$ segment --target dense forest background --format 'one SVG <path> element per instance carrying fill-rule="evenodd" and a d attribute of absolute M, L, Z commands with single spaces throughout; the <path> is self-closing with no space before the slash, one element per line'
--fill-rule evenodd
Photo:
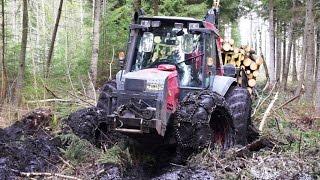
<path fill-rule="evenodd" d="M 117 64 L 117 52 L 125 50 L 128 38 L 128 28 L 135 10 L 141 8 L 149 15 L 182 16 L 193 17 L 202 19 L 206 12 L 213 4 L 213 0 L 155 0 L 151 1 L 131 0 L 96 0 L 42 0 L 38 1 L 30 0 L 2 0 L 1 53 L 1 106 L 16 111 L 19 106 L 23 110 L 33 107 L 50 106 L 54 109 L 70 109 L 69 105 L 65 107 L 59 103 L 56 108 L 54 102 L 73 102 L 78 105 L 85 104 L 94 104 L 97 96 L 92 89 L 99 89 L 106 80 L 110 79 L 119 68 Z M 256 49 L 259 54 L 265 54 L 268 67 L 267 81 L 270 81 L 270 87 L 277 82 L 283 89 L 287 89 L 287 84 L 298 89 L 296 94 L 305 89 L 307 101 L 319 99 L 319 91 L 317 94 L 316 82 L 319 65 L 319 23 L 319 1 L 305 1 L 297 0 L 293 1 L 283 0 L 258 1 L 254 0 L 221 0 L 221 9 L 220 28 L 222 35 L 230 31 L 237 45 L 241 44 L 239 23 L 242 17 L 250 17 L 252 37 L 248 43 Z M 266 31 L 261 27 L 266 26 Z M 260 40 L 262 35 L 264 42 Z"/>
<path fill-rule="evenodd" d="M 101 134 L 95 123 L 100 120 L 103 112 L 95 106 L 104 83 L 114 78 L 119 69 L 118 52 L 126 51 L 132 14 L 141 8 L 149 15 L 170 16 L 184 16 L 202 19 L 215 0 L 21 0 L 0 0 L 0 160 L 0 179 L 38 178 L 43 179 L 183 179 L 319 179 L 320 173 L 320 0 L 220 0 L 220 28 L 221 37 L 235 39 L 235 45 L 251 52 L 252 48 L 265 60 L 259 74 L 252 96 L 252 109 L 250 129 L 254 132 L 248 136 L 260 136 L 245 146 L 236 146 L 229 149 L 212 144 L 200 152 L 195 152 L 184 165 L 175 164 L 171 159 L 177 150 L 157 149 L 137 145 L 132 139 L 112 131 Z M 103 134 L 103 138 L 96 137 Z"/>

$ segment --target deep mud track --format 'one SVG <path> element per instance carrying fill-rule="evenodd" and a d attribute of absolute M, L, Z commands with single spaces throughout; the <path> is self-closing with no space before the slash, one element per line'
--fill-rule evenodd
<path fill-rule="evenodd" d="M 51 135 L 49 129 L 44 129 L 49 126 L 52 113 L 48 110 L 40 109 L 38 110 L 26 115 L 22 120 L 5 129 L 0 129 L 0 179 L 14 179 L 19 176 L 19 172 L 52 172 L 57 171 L 58 167 L 56 166 L 60 161 L 60 153 L 58 149 L 61 145 L 59 140 Z"/>
<path fill-rule="evenodd" d="M 55 173 L 59 173 L 62 165 L 64 164 L 63 159 L 63 155 L 60 149 L 65 148 L 65 144 L 63 144 L 59 137 L 53 134 L 50 128 L 50 123 L 52 116 L 50 110 L 42 109 L 38 109 L 26 115 L 19 121 L 4 129 L 0 129 L 0 179 L 18 179 L 25 178 L 25 173 L 50 173 L 54 176 Z M 206 177 L 205 179 L 212 179 L 213 177 L 209 175 L 210 173 L 200 169 L 195 171 L 191 169 L 174 165 L 170 165 L 167 161 L 169 155 L 165 153 L 160 155 L 165 158 L 157 157 L 160 163 L 154 162 L 152 166 L 139 162 L 135 162 L 130 167 L 126 167 L 126 172 L 117 165 L 107 164 L 98 164 L 88 169 L 86 169 L 87 173 L 86 175 L 81 174 L 79 178 L 88 179 L 86 178 L 95 179 L 191 179 L 202 179 Z M 88 124 L 82 125 L 73 121 L 73 126 L 67 128 L 81 128 L 84 133 L 76 134 L 80 137 L 88 140 L 94 144 L 93 140 L 85 129 Z M 49 176 L 31 176 L 32 177 L 42 179 Z M 111 138 L 119 138 L 119 136 L 109 137 L 109 141 L 115 140 Z M 86 118 L 98 118 L 94 115 L 88 116 Z M 66 125 L 70 123 L 70 121 L 66 121 Z M 102 173 L 96 173 L 97 169 Z M 73 174 L 70 176 L 79 177 Z M 154 156 L 158 156 L 155 152 Z"/>
<path fill-rule="evenodd" d="M 293 154 L 277 151 L 274 147 L 275 144 L 267 139 L 263 139 L 244 147 L 232 149 L 225 153 L 219 152 L 219 150 L 209 151 L 207 150 L 196 155 L 191 158 L 186 165 L 179 165 L 171 163 L 174 150 L 151 150 L 146 154 L 141 153 L 139 147 L 130 148 L 131 162 L 124 167 L 110 163 L 99 163 L 96 159 L 91 162 L 86 162 L 86 167 L 82 164 L 74 164 L 74 171 L 61 171 L 62 167 L 66 165 L 65 160 L 69 161 L 64 155 L 61 149 L 65 149 L 67 145 L 50 129 L 50 124 L 52 117 L 50 110 L 38 109 L 26 115 L 22 119 L 11 126 L 4 129 L 0 129 L 0 179 L 22 179 L 26 178 L 24 172 L 32 172 L 51 173 L 53 176 L 47 176 L 39 175 L 30 177 L 41 179 L 47 178 L 52 179 L 55 173 L 61 173 L 75 178 L 88 179 L 153 179 L 155 180 L 166 179 L 239 179 L 243 178 L 248 179 L 316 179 L 320 177 L 320 149 L 311 149 L 302 154 L 300 158 Z M 74 122 L 69 118 L 66 122 L 66 130 L 64 126 L 59 133 L 70 133 L 70 129 L 77 129 L 80 131 L 74 132 L 80 138 L 89 140 L 99 152 L 104 150 L 96 148 L 97 143 L 91 136 L 91 131 L 86 131 L 91 125 L 87 123 L 80 124 L 79 119 L 75 117 Z M 104 143 L 110 148 L 116 142 L 125 137 L 110 135 Z M 86 117 L 89 121 L 99 117 L 92 111 L 93 113 Z M 83 111 L 77 111 L 76 117 L 87 112 Z M 131 147 L 131 142 L 127 145 Z"/>

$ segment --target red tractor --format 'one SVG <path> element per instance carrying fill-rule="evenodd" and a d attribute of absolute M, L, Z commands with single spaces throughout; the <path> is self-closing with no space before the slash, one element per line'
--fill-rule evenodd
<path fill-rule="evenodd" d="M 236 80 L 239 74 L 238 69 L 232 65 L 223 65 L 221 57 L 221 48 L 219 32 L 217 28 L 217 7 L 209 10 L 204 21 L 191 18 L 154 16 L 150 17 L 135 13 L 135 23 L 131 24 L 126 58 L 121 61 L 122 69 L 116 75 L 116 79 L 106 83 L 102 89 L 97 106 L 100 114 L 93 124 L 100 132 L 94 131 L 96 136 L 116 131 L 125 134 L 146 144 L 170 144 L 175 143 L 180 150 L 192 151 L 219 144 L 225 149 L 235 144 L 246 144 L 248 140 L 248 129 L 251 124 L 251 97 L 247 89 L 238 85 Z M 88 124 L 83 125 L 84 118 L 74 117 L 72 118 L 80 118 L 83 123 L 78 126 L 94 126 Z"/>

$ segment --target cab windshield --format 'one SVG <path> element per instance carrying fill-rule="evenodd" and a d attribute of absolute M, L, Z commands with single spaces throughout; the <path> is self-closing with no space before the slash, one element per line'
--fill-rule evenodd
<path fill-rule="evenodd" d="M 185 86 L 198 86 L 201 84 L 201 80 L 195 77 L 201 78 L 201 66 L 203 53 L 201 41 L 201 35 L 188 33 L 187 28 L 163 27 L 159 27 L 143 32 L 138 39 L 136 47 L 135 60 L 132 67 L 132 71 L 137 71 L 143 69 L 151 68 L 155 68 L 161 64 L 169 64 L 176 65 L 178 73 L 179 73 L 180 85 Z"/>
<path fill-rule="evenodd" d="M 178 64 L 184 62 L 186 59 L 188 54 L 196 53 L 200 45 L 199 41 L 200 35 L 194 34 L 188 34 L 187 29 L 165 28 L 158 28 L 148 32 L 144 32 L 140 38 L 140 40 L 138 43 L 138 51 L 134 68 L 134 70 L 138 70 L 142 69 L 155 67 L 160 64 Z"/>

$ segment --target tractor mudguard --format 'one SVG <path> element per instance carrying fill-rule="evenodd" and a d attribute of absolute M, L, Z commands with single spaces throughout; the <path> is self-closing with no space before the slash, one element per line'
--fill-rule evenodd
<path fill-rule="evenodd" d="M 213 82 L 211 86 L 212 91 L 217 93 L 221 95 L 221 96 L 225 96 L 225 95 L 231 86 L 232 84 L 236 82 L 236 78 L 224 76 L 215 76 Z"/>

